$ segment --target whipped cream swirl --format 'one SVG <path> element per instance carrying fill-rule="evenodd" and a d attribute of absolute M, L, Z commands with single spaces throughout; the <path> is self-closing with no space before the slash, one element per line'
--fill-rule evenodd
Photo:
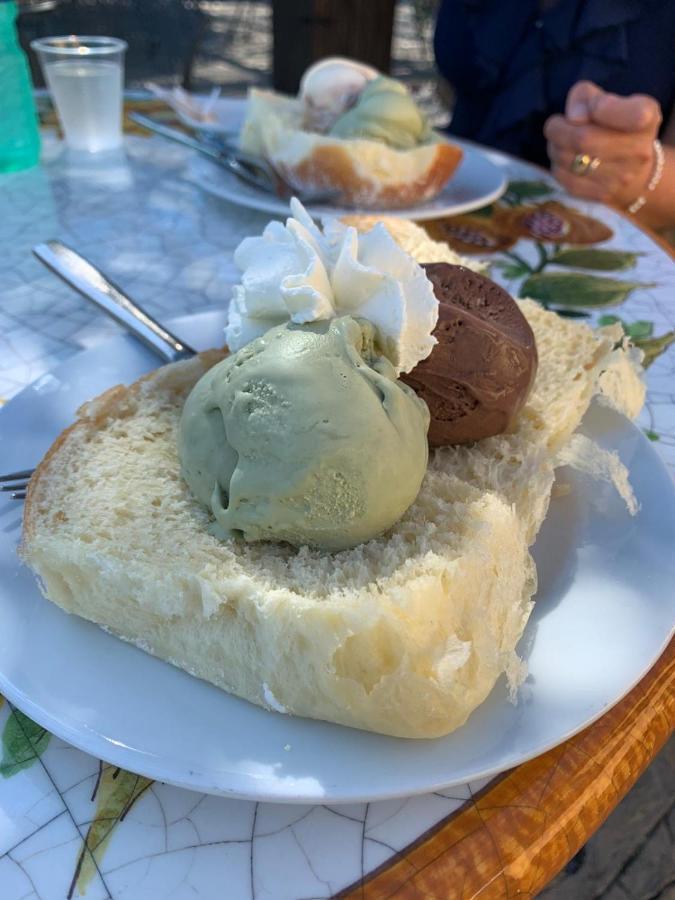
<path fill-rule="evenodd" d="M 347 315 L 366 319 L 374 325 L 381 348 L 399 374 L 410 371 L 431 353 L 437 340 L 431 335 L 438 318 L 438 303 L 431 284 L 420 265 L 399 246 L 382 224 L 377 224 L 364 235 L 334 219 L 326 221 L 322 232 L 299 202 L 294 198 L 291 202 L 292 216 L 284 223 L 269 222 L 261 236 L 245 238 L 234 252 L 234 263 L 243 271 L 241 283 L 234 288 L 225 335 L 229 349 L 236 351 L 271 328 L 288 320 L 300 324 Z"/>

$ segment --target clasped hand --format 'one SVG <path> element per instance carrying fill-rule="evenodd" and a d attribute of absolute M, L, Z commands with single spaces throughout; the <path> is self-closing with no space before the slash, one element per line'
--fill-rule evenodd
<path fill-rule="evenodd" d="M 654 144 L 662 119 L 660 105 L 651 97 L 639 94 L 623 97 L 605 91 L 590 81 L 580 81 L 571 88 L 567 97 L 565 115 L 553 115 L 546 121 L 544 129 L 553 175 L 568 192 L 576 196 L 626 208 L 644 192 L 654 170 Z M 573 170 L 574 159 L 584 155 L 597 162 L 583 174 L 575 174 Z"/>

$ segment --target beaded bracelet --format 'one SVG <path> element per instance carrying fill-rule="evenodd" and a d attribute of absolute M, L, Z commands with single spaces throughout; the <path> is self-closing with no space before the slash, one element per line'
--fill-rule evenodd
<path fill-rule="evenodd" d="M 658 140 L 654 140 L 653 145 L 655 158 L 653 171 L 650 179 L 646 187 L 646 193 L 654 191 L 661 179 L 664 169 L 664 154 L 661 142 Z M 642 193 L 627 209 L 627 213 L 634 214 L 639 211 L 647 202 L 647 196 Z"/>

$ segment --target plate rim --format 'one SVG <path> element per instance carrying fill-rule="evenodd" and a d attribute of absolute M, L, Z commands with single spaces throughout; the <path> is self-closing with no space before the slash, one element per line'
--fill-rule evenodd
<path fill-rule="evenodd" d="M 499 179 L 494 188 L 474 199 L 435 208 L 429 208 L 430 203 L 436 202 L 437 197 L 418 206 L 399 209 L 363 209 L 348 207 L 333 207 L 306 203 L 305 207 L 310 215 L 319 219 L 331 216 L 354 215 L 382 216 L 408 219 L 419 222 L 447 216 L 462 215 L 496 202 L 505 192 L 509 183 L 506 174 L 490 157 L 490 150 L 457 138 L 451 142 L 461 147 L 465 155 L 460 165 L 464 162 L 467 153 L 480 157 L 482 163 L 494 170 Z M 277 216 L 290 216 L 290 207 L 286 202 L 247 185 L 243 192 L 235 189 L 241 186 L 235 177 L 212 161 L 206 159 L 191 150 L 188 162 L 189 169 L 188 180 L 207 193 L 239 207 Z M 209 170 L 217 173 L 226 186 L 222 188 L 205 176 Z M 227 188 L 231 183 L 232 191 Z"/>
<path fill-rule="evenodd" d="M 159 758 L 95 734 L 90 746 L 82 738 L 82 733 L 67 727 L 35 704 L 20 691 L 13 691 L 0 672 L 0 693 L 14 706 L 47 731 L 77 749 L 104 762 L 156 781 L 184 789 L 211 795 L 254 802 L 276 803 L 290 805 L 333 805 L 376 802 L 424 795 L 477 781 L 494 778 L 559 746 L 594 724 L 623 700 L 647 675 L 663 655 L 674 635 L 672 628 L 655 656 L 621 695 L 580 724 L 534 750 L 478 771 L 468 780 L 461 779 L 441 780 L 411 791 L 394 789 L 373 794 L 354 793 L 347 795 L 342 792 L 332 794 L 329 789 L 321 795 L 297 792 L 293 795 L 262 790 L 255 793 L 224 787 L 197 770 L 190 769 L 190 780 L 178 780 L 163 774 L 161 766 L 152 763 Z M 125 753 L 138 760 L 141 765 L 130 765 Z M 100 754 L 94 747 L 101 744 L 106 753 Z M 171 664 L 152 656 L 158 663 Z M 252 776 L 248 775 L 245 780 L 252 781 Z"/>
<path fill-rule="evenodd" d="M 334 804 L 377 801 L 425 794 L 467 783 L 465 777 L 436 780 L 411 790 L 409 786 L 371 793 L 345 793 L 344 788 L 336 792 L 332 785 L 326 784 L 323 795 L 295 790 L 291 793 L 264 788 L 256 791 L 250 789 L 256 778 L 249 774 L 227 773 L 234 787 L 226 787 L 206 772 L 192 767 L 186 771 L 188 778 L 177 778 L 161 756 L 129 746 L 82 726 L 79 730 L 61 721 L 8 681 L 0 669 L 0 691 L 8 701 L 54 735 L 86 753 L 144 776 L 190 790 L 227 797 L 253 801 L 295 804 Z M 508 769 L 537 757 L 589 727 L 623 699 L 647 674 L 660 658 L 673 636 L 675 624 L 663 639 L 653 657 L 612 701 L 575 726 L 525 753 L 512 752 L 497 764 L 482 769 L 471 774 L 470 781 L 492 778 Z M 633 422 L 621 415 L 622 422 L 649 453 L 660 474 L 671 480 L 667 467 L 656 450 Z M 179 331 L 184 322 L 198 318 L 213 321 L 225 314 L 219 308 L 170 319 L 166 325 Z M 32 388 L 33 382 L 12 398 L 0 412 L 0 422 L 6 409 L 14 408 Z M 96 349 L 87 347 L 50 371 L 56 371 L 68 366 L 75 359 Z M 154 657 L 160 665 L 171 665 Z M 248 789 L 240 789 L 246 781 Z"/>

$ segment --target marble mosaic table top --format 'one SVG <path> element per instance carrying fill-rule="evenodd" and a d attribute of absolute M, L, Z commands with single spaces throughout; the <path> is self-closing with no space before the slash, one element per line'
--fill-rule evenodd
<path fill-rule="evenodd" d="M 471 799 L 485 784 L 473 784 L 411 799 L 345 806 L 286 806 L 216 798 L 157 783 L 106 765 L 49 735 L 5 702 L 0 711 L 0 897 L 4 900 L 63 898 L 84 895 L 90 898 L 315 898 L 331 897 L 392 858 Z M 33 244 L 57 236 L 92 260 L 160 320 L 226 304 L 237 277 L 231 254 L 242 237 L 261 231 L 266 217 L 207 196 L 188 180 L 187 152 L 156 139 L 128 138 L 124 154 L 86 165 L 68 156 L 58 141 L 47 139 L 41 167 L 0 178 L 0 397 L 5 401 L 60 362 L 115 333 L 116 327 L 50 274 L 30 255 Z M 671 468 L 675 468 L 674 354 L 666 352 L 675 335 L 675 268 L 668 253 L 629 220 L 610 210 L 564 197 L 540 170 L 499 156 L 512 184 L 504 200 L 485 214 L 459 217 L 448 231 L 448 240 L 463 251 L 479 250 L 492 265 L 492 274 L 516 295 L 531 295 L 566 315 L 586 315 L 591 321 L 619 319 L 653 361 L 648 371 L 648 402 L 639 420 Z"/>

